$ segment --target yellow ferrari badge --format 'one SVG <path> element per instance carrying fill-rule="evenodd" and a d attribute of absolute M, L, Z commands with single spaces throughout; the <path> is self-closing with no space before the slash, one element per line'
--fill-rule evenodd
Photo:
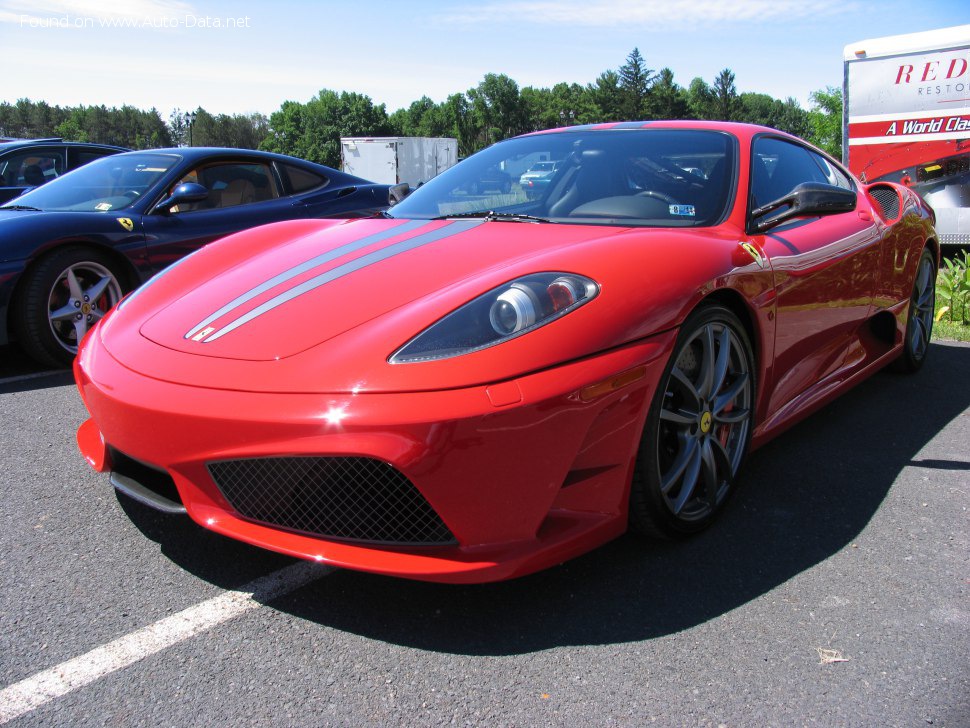
<path fill-rule="evenodd" d="M 134 229 L 134 225 L 132 220 L 128 218 L 118 218 L 118 221 L 121 225 L 125 229 L 130 232 Z"/>
<path fill-rule="evenodd" d="M 759 267 L 763 269 L 765 265 L 764 257 L 758 249 L 754 245 L 749 242 L 741 242 L 740 244 L 743 249 L 752 257 Z"/>

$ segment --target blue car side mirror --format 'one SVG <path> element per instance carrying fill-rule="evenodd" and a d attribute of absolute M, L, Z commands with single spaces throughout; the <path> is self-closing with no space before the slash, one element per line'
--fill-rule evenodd
<path fill-rule="evenodd" d="M 152 212 L 170 212 L 174 205 L 201 202 L 208 198 L 209 194 L 209 190 L 201 184 L 190 182 L 186 182 L 176 186 L 171 195 L 162 200 L 152 208 Z"/>

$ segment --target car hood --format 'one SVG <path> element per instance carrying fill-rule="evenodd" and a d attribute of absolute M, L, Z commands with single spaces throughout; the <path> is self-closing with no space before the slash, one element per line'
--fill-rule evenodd
<path fill-rule="evenodd" d="M 551 325 L 485 351 L 436 362 L 393 365 L 386 360 L 395 350 L 439 319 L 481 294 L 519 276 L 544 271 L 579 273 L 600 281 L 621 277 L 612 270 L 647 250 L 643 241 L 667 236 L 615 227 L 450 220 L 298 220 L 255 228 L 217 241 L 182 261 L 125 301 L 99 330 L 107 350 L 126 366 L 157 378 L 208 387 L 270 391 L 398 391 L 459 386 L 504 378 L 587 355 L 645 333 L 609 306 L 648 306 L 641 293 L 631 299 L 615 284 L 591 303 Z M 677 314 L 659 307 L 637 322 L 650 327 Z M 669 284 L 649 287 L 650 295 L 673 301 Z"/>
<path fill-rule="evenodd" d="M 293 356 L 425 296 L 442 291 L 469 277 L 499 273 L 524 254 L 522 223 L 485 223 L 481 220 L 396 221 L 372 219 L 344 225 L 319 227 L 279 241 L 277 230 L 263 228 L 270 244 L 240 262 L 231 245 L 221 246 L 227 255 L 210 256 L 212 269 L 141 325 L 141 335 L 162 346 L 193 355 L 231 359 L 273 361 Z M 528 225 L 528 254 L 601 235 L 602 228 L 570 227 L 567 234 L 551 226 Z M 389 347 L 405 342 L 387 342 Z"/>

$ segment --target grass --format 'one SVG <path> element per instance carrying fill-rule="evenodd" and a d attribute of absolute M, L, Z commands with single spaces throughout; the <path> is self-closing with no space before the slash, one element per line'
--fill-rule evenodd
<path fill-rule="evenodd" d="M 936 338 L 970 342 L 970 251 L 965 249 L 949 255 L 943 260 L 937 279 L 935 321 L 933 334 Z"/>
<path fill-rule="evenodd" d="M 970 325 L 944 320 L 934 322 L 932 335 L 934 339 L 942 339 L 959 341 L 964 342 L 970 342 Z"/>

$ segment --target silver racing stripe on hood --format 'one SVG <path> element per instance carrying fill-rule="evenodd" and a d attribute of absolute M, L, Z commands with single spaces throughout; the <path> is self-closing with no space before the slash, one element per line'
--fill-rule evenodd
<path fill-rule="evenodd" d="M 205 323 L 197 325 L 184 337 L 203 343 L 211 343 L 241 326 L 299 296 L 366 267 L 422 246 L 463 233 L 482 224 L 482 220 L 450 222 L 439 228 L 375 251 L 325 272 L 277 295 L 260 305 L 218 329 L 209 326 Z M 211 323 L 218 317 L 214 314 L 205 320 Z M 401 231 L 404 226 L 399 226 L 394 230 Z"/>
<path fill-rule="evenodd" d="M 222 307 L 192 328 L 183 338 L 190 339 L 216 320 L 238 307 L 276 286 L 294 278 L 311 269 L 373 244 L 411 231 L 429 224 L 428 220 L 410 220 L 405 223 L 351 242 L 329 251 L 299 265 L 286 270 L 236 298 Z"/>

